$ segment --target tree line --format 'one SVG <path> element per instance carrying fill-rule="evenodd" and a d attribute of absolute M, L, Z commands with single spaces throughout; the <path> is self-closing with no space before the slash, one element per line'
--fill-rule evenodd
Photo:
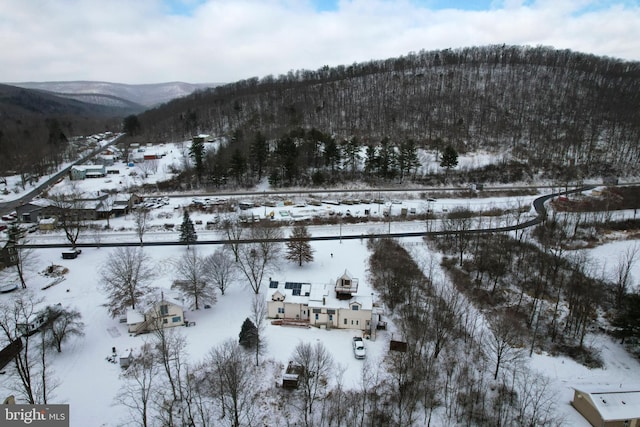
<path fill-rule="evenodd" d="M 637 112 L 640 64 L 548 47 L 486 46 L 412 53 L 402 57 L 311 71 L 299 70 L 277 77 L 253 78 L 195 93 L 139 115 L 140 138 L 152 141 L 183 140 L 199 133 L 229 136 L 231 152 L 248 159 L 252 154 L 249 144 L 240 144 L 239 132 L 252 138 L 259 133 L 268 141 L 281 141 L 295 129 L 318 130 L 337 142 L 357 140 L 360 147 L 374 146 L 382 150 L 384 139 L 389 138 L 395 150 L 411 140 L 418 147 L 441 150 L 450 145 L 459 152 L 487 149 L 496 152 L 507 152 L 512 160 L 526 164 L 529 169 L 553 175 L 563 174 L 566 167 L 577 168 L 580 175 L 624 174 L 640 158 L 636 142 L 640 133 Z M 328 142 L 318 137 L 315 141 L 331 164 L 332 150 Z M 315 169 L 307 166 L 304 173 L 311 175 Z M 348 160 L 339 166 L 349 172 Z"/>

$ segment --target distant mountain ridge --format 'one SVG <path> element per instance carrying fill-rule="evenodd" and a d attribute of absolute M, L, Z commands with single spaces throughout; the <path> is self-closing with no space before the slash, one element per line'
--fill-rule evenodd
<path fill-rule="evenodd" d="M 189 95 L 199 89 L 211 88 L 219 85 L 215 83 L 199 83 L 195 84 L 182 82 L 172 82 L 149 84 L 128 84 L 94 81 L 54 81 L 52 82 L 31 82 L 9 83 L 10 85 L 29 89 L 43 90 L 56 93 L 60 96 L 69 97 L 87 102 L 105 105 L 104 102 L 109 103 L 105 98 L 95 97 L 80 98 L 76 96 L 97 95 L 104 95 L 110 97 L 112 102 L 114 97 L 148 108 L 167 102 L 173 99 Z"/>
<path fill-rule="evenodd" d="M 111 95 L 96 93 L 67 93 L 49 92 L 59 97 L 76 100 L 85 103 L 99 105 L 107 107 L 111 107 L 131 111 L 131 113 L 136 113 L 141 112 L 147 109 L 147 107 L 129 100 Z"/>
<path fill-rule="evenodd" d="M 21 120 L 36 117 L 68 117 L 72 116 L 93 117 L 116 117 L 141 111 L 142 106 L 133 104 L 123 100 L 114 100 L 110 103 L 95 103 L 47 91 L 0 84 L 0 119 L 8 119 Z"/>

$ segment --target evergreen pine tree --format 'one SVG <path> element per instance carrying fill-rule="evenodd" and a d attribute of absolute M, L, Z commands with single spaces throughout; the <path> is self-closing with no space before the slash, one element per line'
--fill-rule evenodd
<path fill-rule="evenodd" d="M 205 154 L 204 137 L 194 137 L 192 140 L 192 144 L 189 150 L 189 154 L 193 159 L 195 163 L 195 167 L 196 173 L 199 180 L 201 178 L 204 171 L 204 158 Z"/>
<path fill-rule="evenodd" d="M 253 322 L 248 318 L 246 318 L 242 325 L 241 330 L 239 336 L 239 344 L 244 348 L 248 350 L 256 347 L 258 340 L 258 332 L 257 328 Z"/>
<path fill-rule="evenodd" d="M 448 170 L 457 166 L 458 164 L 458 154 L 454 148 L 449 144 L 444 150 L 442 154 L 442 158 L 439 166 L 446 168 L 448 172 Z"/>
<path fill-rule="evenodd" d="M 301 266 L 303 262 L 313 262 L 313 250 L 309 242 L 311 237 L 307 229 L 304 225 L 299 224 L 299 225 L 294 226 L 290 240 L 287 243 L 287 253 L 286 257 L 288 260 L 298 262 L 299 266 Z"/>
<path fill-rule="evenodd" d="M 193 222 L 190 218 L 189 214 L 186 210 L 183 216 L 183 220 L 181 225 L 179 229 L 180 233 L 180 237 L 179 241 L 188 245 L 195 243 L 197 240 L 197 235 L 194 226 Z"/>
<path fill-rule="evenodd" d="M 612 325 L 617 329 L 614 332 L 614 336 L 620 338 L 622 343 L 624 343 L 625 339 L 634 337 L 636 338 L 640 337 L 640 294 L 636 293 L 631 293 L 624 296 L 622 302 L 622 306 L 612 321 Z"/>

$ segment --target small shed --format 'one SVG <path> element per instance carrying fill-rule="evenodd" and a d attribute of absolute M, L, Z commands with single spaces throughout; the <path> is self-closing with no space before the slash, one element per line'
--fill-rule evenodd
<path fill-rule="evenodd" d="M 65 259 L 76 259 L 80 252 L 80 250 L 67 250 L 62 252 L 62 258 Z"/>
<path fill-rule="evenodd" d="M 303 367 L 294 363 L 291 361 L 289 361 L 282 378 L 282 387 L 286 389 L 297 389 L 299 382 L 299 377 L 303 371 Z"/>
<path fill-rule="evenodd" d="M 54 216 L 53 218 L 44 218 L 39 220 L 38 225 L 39 229 L 42 231 L 50 231 L 55 229 L 57 224 L 57 220 Z"/>
<path fill-rule="evenodd" d="M 119 355 L 119 363 L 121 368 L 125 369 L 129 367 L 133 360 L 132 350 L 127 348 L 124 352 Z"/>
<path fill-rule="evenodd" d="M 574 388 L 574 397 L 570 404 L 594 427 L 640 427 L 640 385 L 630 387 L 614 386 L 590 386 L 578 388 Z"/>

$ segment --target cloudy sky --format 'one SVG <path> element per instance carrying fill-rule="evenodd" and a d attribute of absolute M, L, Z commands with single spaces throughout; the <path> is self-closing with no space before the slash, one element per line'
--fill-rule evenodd
<path fill-rule="evenodd" d="M 630 60 L 640 60 L 640 0 L 634 0 L 307 0 L 0 0 L 0 82 L 95 80 L 125 83 L 150 83 L 172 81 L 199 83 L 230 82 L 256 76 L 277 75 L 298 69 L 310 69 L 399 56 L 414 51 L 494 44 L 543 45 Z"/>

